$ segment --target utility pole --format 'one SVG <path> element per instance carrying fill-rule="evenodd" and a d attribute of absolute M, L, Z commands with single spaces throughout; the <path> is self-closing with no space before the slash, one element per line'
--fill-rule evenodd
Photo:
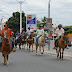
<path fill-rule="evenodd" d="M 50 18 L 50 1 L 52 0 L 49 0 L 48 5 L 48 18 Z M 50 49 L 50 29 L 48 29 L 49 37 L 48 48 L 49 51 Z"/>
<path fill-rule="evenodd" d="M 20 34 L 22 31 L 22 3 L 25 1 L 23 0 L 24 1 L 19 0 L 21 1 L 17 0 L 20 4 Z"/>

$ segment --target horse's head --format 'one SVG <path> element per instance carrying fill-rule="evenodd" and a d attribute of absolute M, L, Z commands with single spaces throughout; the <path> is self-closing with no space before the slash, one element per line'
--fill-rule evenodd
<path fill-rule="evenodd" d="M 69 42 L 68 34 L 66 33 L 64 33 L 63 38 L 63 40 L 67 42 L 68 40 Z"/>
<path fill-rule="evenodd" d="M 45 32 L 43 33 L 45 34 L 41 35 L 45 37 L 48 38 L 48 34 L 49 33 Z"/>
<path fill-rule="evenodd" d="M 7 38 L 7 34 L 8 33 L 4 32 L 4 38 Z"/>

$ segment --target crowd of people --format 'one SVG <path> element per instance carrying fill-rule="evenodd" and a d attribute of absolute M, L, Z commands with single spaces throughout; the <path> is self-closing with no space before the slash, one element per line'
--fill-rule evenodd
<path fill-rule="evenodd" d="M 1 48 L 4 35 L 5 32 L 7 36 L 12 42 L 13 50 L 14 48 L 14 42 L 12 38 L 14 34 L 14 31 L 13 33 L 9 27 L 8 29 L 8 24 L 5 24 L 4 27 L 5 28 L 1 30 L 0 35 L 1 36 L 0 43 L 0 50 Z M 58 29 L 56 29 L 55 33 L 57 36 L 57 38 L 55 40 L 55 47 L 52 49 L 56 49 L 57 45 L 57 42 L 60 37 L 64 34 L 64 29 L 63 29 L 61 24 L 59 24 L 58 27 Z M 24 31 L 24 29 L 22 29 L 21 35 L 18 30 L 15 34 L 16 38 L 16 41 L 19 37 L 20 36 L 26 34 L 27 34 L 27 40 L 28 38 L 29 37 L 32 32 L 33 34 L 33 32 L 30 28 L 30 26 L 27 31 Z M 37 40 L 38 42 L 38 38 L 40 38 L 44 32 L 44 28 L 43 30 L 40 25 L 38 29 L 37 30 L 36 32 L 35 30 L 36 35 L 35 33 L 36 39 L 36 43 L 38 43 Z M 68 49 L 67 45 L 66 48 Z"/>

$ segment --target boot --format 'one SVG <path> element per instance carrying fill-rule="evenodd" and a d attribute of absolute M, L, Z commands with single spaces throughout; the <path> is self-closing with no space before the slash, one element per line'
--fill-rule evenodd
<path fill-rule="evenodd" d="M 16 52 L 15 48 L 14 47 L 12 51 L 15 52 Z"/>

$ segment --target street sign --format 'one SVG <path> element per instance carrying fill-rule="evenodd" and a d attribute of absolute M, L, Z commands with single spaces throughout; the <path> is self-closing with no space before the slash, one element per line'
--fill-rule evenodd
<path fill-rule="evenodd" d="M 69 40 L 70 41 L 72 41 L 72 34 L 68 34 Z"/>
<path fill-rule="evenodd" d="M 52 29 L 52 18 L 47 18 L 47 22 L 46 25 L 48 29 Z"/>
<path fill-rule="evenodd" d="M 52 18 L 47 18 L 47 22 L 48 24 L 52 24 Z"/>
<path fill-rule="evenodd" d="M 27 15 L 26 20 L 26 31 L 28 28 L 29 26 L 32 30 L 36 30 L 36 15 L 29 15 L 31 14 Z"/>

